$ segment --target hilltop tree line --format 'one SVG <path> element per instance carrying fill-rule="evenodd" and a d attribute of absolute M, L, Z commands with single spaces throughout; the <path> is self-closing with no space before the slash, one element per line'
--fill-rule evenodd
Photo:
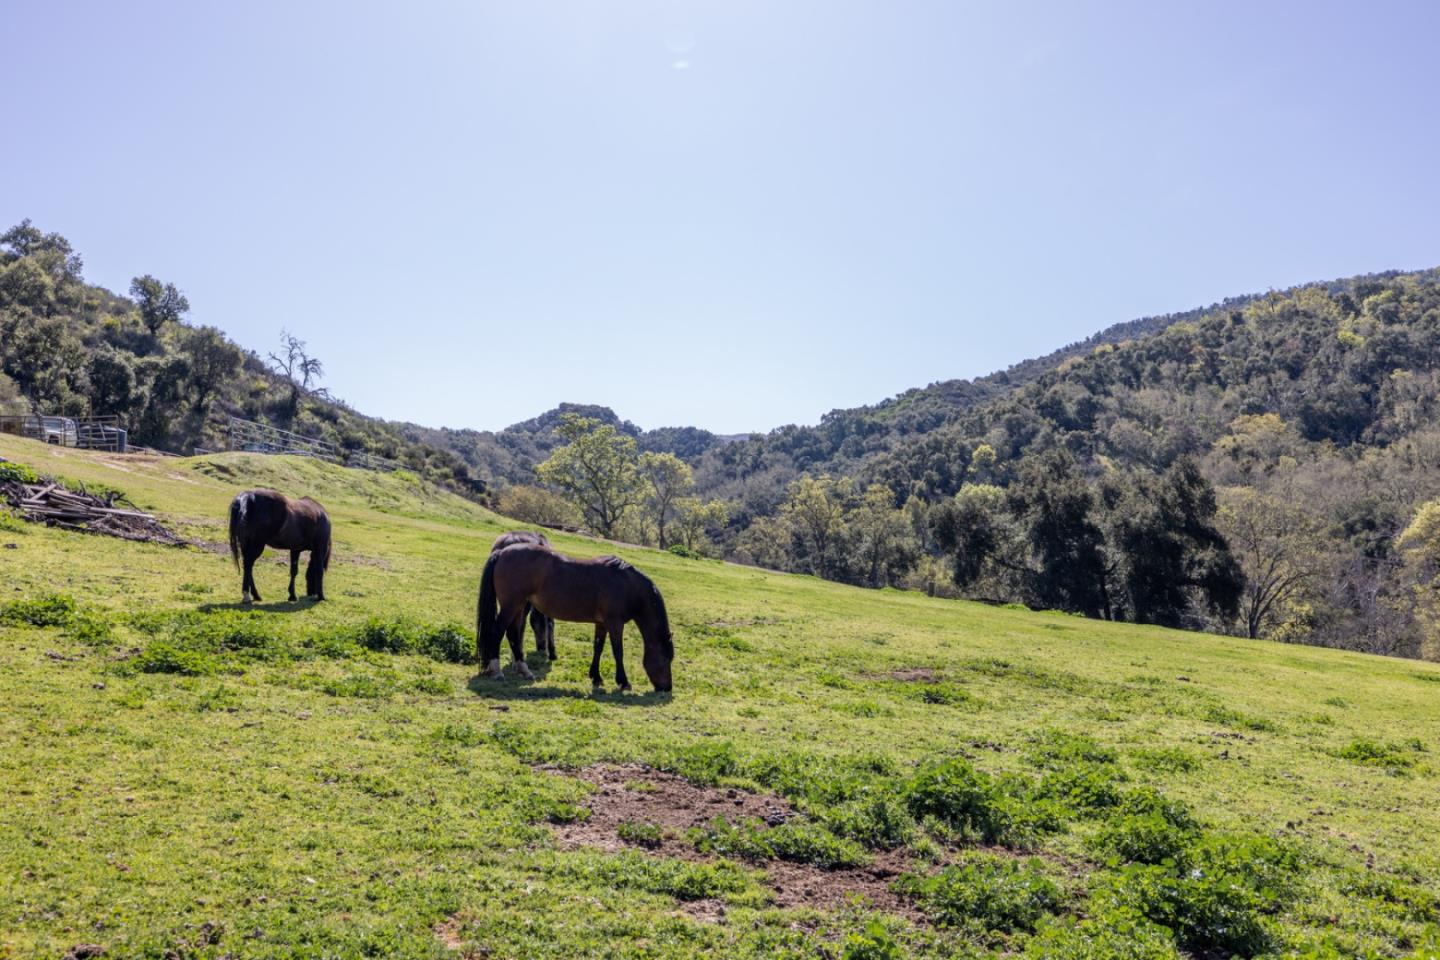
<path fill-rule="evenodd" d="M 198 447 L 223 449 L 229 417 L 238 416 L 399 461 L 433 479 L 473 493 L 483 488 L 457 453 L 405 438 L 396 427 L 359 415 L 319 387 L 323 366 L 297 335 L 282 331 L 279 349 L 266 357 L 241 349 L 213 327 L 188 322 L 192 304 L 175 284 L 147 275 L 133 279 L 127 298 L 84 281 L 82 259 L 62 235 L 42 232 L 27 220 L 0 235 L 0 413 L 38 413 L 81 417 L 115 415 L 129 430 L 132 443 L 188 454 Z"/>

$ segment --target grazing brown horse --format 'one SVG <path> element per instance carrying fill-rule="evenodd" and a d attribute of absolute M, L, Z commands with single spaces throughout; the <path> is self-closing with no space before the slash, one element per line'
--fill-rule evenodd
<path fill-rule="evenodd" d="M 319 503 L 308 497 L 293 500 L 276 491 L 262 489 L 241 493 L 231 502 L 229 520 L 230 550 L 238 568 L 243 559 L 242 603 L 261 600 L 253 575 L 253 566 L 267 546 L 290 551 L 289 600 L 296 601 L 295 584 L 300 553 L 309 550 L 310 557 L 306 572 L 306 595 L 324 601 L 323 580 L 331 555 L 331 526 L 327 513 Z"/>
<path fill-rule="evenodd" d="M 616 682 L 623 691 L 630 688 L 624 668 L 622 634 L 626 622 L 634 620 L 644 639 L 643 665 L 655 690 L 668 693 L 672 686 L 673 639 L 663 598 L 653 582 L 630 564 L 614 556 L 585 560 L 570 559 L 542 545 L 521 543 L 491 553 L 482 574 L 477 614 L 477 653 L 483 672 L 492 677 L 501 677 L 499 654 L 501 637 L 530 604 L 550 617 L 571 622 L 590 623 L 596 627 L 590 677 L 595 686 L 604 684 L 598 666 L 607 632 L 616 664 Z M 525 675 L 523 649 L 511 634 L 511 648 L 518 670 Z"/>
<path fill-rule="evenodd" d="M 537 652 L 545 653 L 552 662 L 558 658 L 554 638 L 554 620 L 542 613 L 531 605 L 527 605 L 526 611 L 518 617 L 511 629 L 517 634 L 511 638 L 512 647 L 518 643 L 522 652 L 524 624 L 528 618 L 536 638 Z M 510 531 L 500 535 L 492 546 L 492 554 L 513 545 L 522 543 L 550 547 L 547 538 L 541 533 L 529 531 Z"/>

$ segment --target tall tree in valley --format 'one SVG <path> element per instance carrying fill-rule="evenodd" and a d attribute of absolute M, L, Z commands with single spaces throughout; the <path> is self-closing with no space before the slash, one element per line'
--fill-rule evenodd
<path fill-rule="evenodd" d="M 1222 491 L 1218 521 L 1244 574 L 1245 584 L 1240 603 L 1239 621 L 1248 638 L 1264 637 L 1291 619 L 1294 608 L 1318 576 L 1320 561 L 1317 544 L 1320 531 L 1313 517 L 1291 497 L 1270 495 L 1247 488 L 1229 488 Z"/>
<path fill-rule="evenodd" d="M 541 480 L 561 492 L 579 508 L 587 524 L 602 537 L 611 538 L 629 510 L 639 502 L 643 492 L 637 464 L 637 445 L 634 438 L 618 431 L 613 425 L 573 414 L 565 414 L 556 429 L 565 444 L 553 450 L 549 458 L 535 469 Z"/>
<path fill-rule="evenodd" d="M 908 512 L 895 508 L 892 488 L 881 484 L 872 484 L 865 492 L 859 503 L 848 513 L 847 520 L 858 565 L 867 585 L 878 588 L 892 584 L 914 565 L 919 553 L 919 544 Z"/>
<path fill-rule="evenodd" d="M 838 566 L 838 553 L 845 535 L 845 506 L 850 493 L 850 480 L 822 477 L 801 477 L 789 486 L 787 499 L 781 514 L 792 525 L 805 548 L 811 571 L 821 577 L 832 578 Z"/>
<path fill-rule="evenodd" d="M 639 474 L 645 487 L 646 501 L 655 524 L 660 549 L 668 548 L 667 528 L 676 514 L 677 501 L 688 495 L 694 484 L 692 468 L 673 453 L 646 453 L 641 455 L 638 466 Z"/>

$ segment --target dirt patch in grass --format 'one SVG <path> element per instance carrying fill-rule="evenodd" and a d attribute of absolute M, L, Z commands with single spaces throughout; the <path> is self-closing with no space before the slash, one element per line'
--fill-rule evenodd
<path fill-rule="evenodd" d="M 703 828 L 718 816 L 734 824 L 754 817 L 774 827 L 798 815 L 784 798 L 729 788 L 702 788 L 678 776 L 637 764 L 601 764 L 570 772 L 543 766 L 549 772 L 573 776 L 592 784 L 597 790 L 586 802 L 591 814 L 586 820 L 551 826 L 562 848 L 589 848 L 614 852 L 628 848 L 677 859 L 704 861 L 715 859 L 697 851 L 684 835 L 692 828 Z M 839 909 L 860 895 L 878 909 L 918 921 L 923 919 L 913 905 L 889 889 L 892 881 L 912 866 L 913 859 L 904 851 L 873 851 L 870 865 L 828 871 L 813 865 L 776 860 L 757 861 L 752 864 L 764 869 L 777 906 L 788 908 Z M 697 902 L 686 905 L 687 914 L 714 923 L 725 915 Z"/>
<path fill-rule="evenodd" d="M 890 680 L 907 683 L 935 684 L 941 680 L 941 673 L 937 669 L 926 667 L 901 667 L 886 672 L 863 674 L 867 679 Z"/>

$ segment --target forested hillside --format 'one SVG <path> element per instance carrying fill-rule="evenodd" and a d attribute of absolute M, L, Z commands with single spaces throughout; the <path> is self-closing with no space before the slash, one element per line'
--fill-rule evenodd
<path fill-rule="evenodd" d="M 815 427 L 793 427 L 677 452 L 690 470 L 679 490 L 693 507 L 708 499 L 723 508 L 707 515 L 712 550 L 735 559 L 858 583 L 900 585 L 1115 618 L 1174 624 L 1409 656 L 1436 656 L 1434 575 L 1440 559 L 1440 432 L 1434 428 L 1440 336 L 1440 270 L 1367 276 L 1232 300 L 1212 309 L 1124 324 L 1045 358 L 978 381 L 937 384 L 868 408 L 833 412 Z M 518 453 L 498 475 L 514 480 L 551 453 L 557 443 L 546 417 L 514 435 L 504 430 L 493 441 Z M 642 479 L 633 519 L 615 535 L 654 541 L 655 498 Z M 643 450 L 650 436 L 606 412 L 596 423 Z"/>
<path fill-rule="evenodd" d="M 148 276 L 135 278 L 128 298 L 84 281 L 82 259 L 62 235 L 43 232 L 26 221 L 0 235 L 0 413 L 39 413 L 78 416 L 116 415 L 129 429 L 132 443 L 188 454 L 198 447 L 222 448 L 229 416 L 238 416 L 400 461 L 432 478 L 472 492 L 481 489 L 456 454 L 407 438 L 386 423 L 358 414 L 320 387 L 324 367 L 295 334 L 280 334 L 275 352 L 264 358 L 233 343 L 217 328 L 185 322 L 191 306 L 177 287 Z"/>

